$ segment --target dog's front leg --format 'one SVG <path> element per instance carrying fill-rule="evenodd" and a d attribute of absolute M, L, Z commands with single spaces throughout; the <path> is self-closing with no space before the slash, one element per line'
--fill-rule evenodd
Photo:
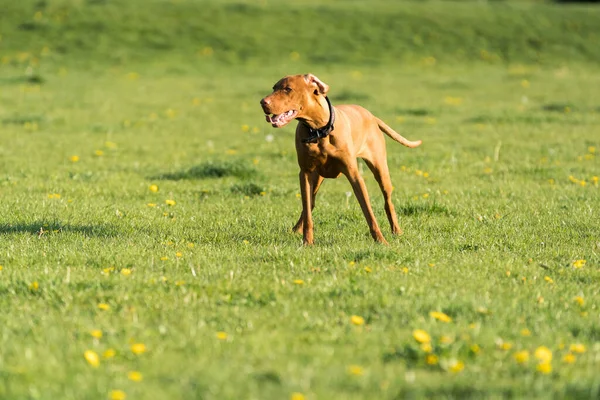
<path fill-rule="evenodd" d="M 310 179 L 310 172 L 301 170 L 299 176 L 302 201 L 302 214 L 303 238 L 304 245 L 313 245 L 313 230 L 312 209 L 311 205 L 312 201 L 312 197 Z"/>

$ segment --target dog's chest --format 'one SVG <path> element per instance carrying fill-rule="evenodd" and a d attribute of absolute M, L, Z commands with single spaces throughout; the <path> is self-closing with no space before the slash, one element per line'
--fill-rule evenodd
<path fill-rule="evenodd" d="M 335 178 L 342 172 L 340 160 L 336 157 L 334 151 L 328 151 L 335 149 L 330 145 L 308 144 L 310 145 L 305 145 L 301 152 L 304 154 L 299 154 L 299 160 L 301 164 L 304 164 L 305 169 L 316 170 L 322 176 L 326 178 Z"/>

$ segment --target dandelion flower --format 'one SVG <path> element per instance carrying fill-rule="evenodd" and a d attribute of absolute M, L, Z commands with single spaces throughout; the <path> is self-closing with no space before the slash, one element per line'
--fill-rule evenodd
<path fill-rule="evenodd" d="M 87 362 L 93 367 L 98 367 L 100 362 L 99 359 L 98 354 L 94 351 L 90 350 L 86 350 L 84 353 L 84 357 Z"/>
<path fill-rule="evenodd" d="M 29 286 L 29 289 L 32 291 L 37 291 L 39 288 L 39 283 L 36 281 L 32 282 Z"/>
<path fill-rule="evenodd" d="M 574 260 L 572 264 L 574 268 L 579 269 L 584 267 L 586 263 L 586 260 L 582 259 L 577 259 L 579 260 Z"/>
<path fill-rule="evenodd" d="M 110 348 L 103 352 L 102 356 L 104 359 L 108 359 L 112 358 L 116 355 L 116 351 L 114 349 Z"/>
<path fill-rule="evenodd" d="M 447 323 L 452 321 L 452 318 L 450 317 L 446 314 L 442 312 L 433 311 L 429 313 L 430 316 L 435 319 Z"/>
<path fill-rule="evenodd" d="M 112 390 L 109 396 L 110 400 L 125 400 L 126 398 L 127 397 L 125 392 L 121 390 Z"/>
<path fill-rule="evenodd" d="M 426 353 L 430 353 L 433 351 L 433 347 L 432 347 L 431 343 L 427 342 L 426 343 L 422 343 L 420 346 L 421 350 Z"/>
<path fill-rule="evenodd" d="M 451 362 L 449 366 L 449 371 L 456 373 L 461 372 L 464 368 L 465 366 L 463 362 L 454 360 L 454 361 Z"/>
<path fill-rule="evenodd" d="M 522 336 L 526 337 L 531 336 L 531 331 L 529 329 L 525 328 L 523 328 L 520 332 L 521 336 Z"/>
<path fill-rule="evenodd" d="M 129 371 L 127 377 L 128 375 L 128 379 L 135 382 L 139 382 L 143 380 L 143 375 L 138 371 Z"/>
<path fill-rule="evenodd" d="M 481 350 L 480 346 L 477 344 L 473 344 L 470 348 L 471 352 L 475 354 L 478 354 Z"/>
<path fill-rule="evenodd" d="M 580 296 L 576 296 L 574 299 L 574 300 L 579 306 L 583 306 L 585 303 L 585 302 L 584 298 Z"/>
<path fill-rule="evenodd" d="M 439 361 L 439 357 L 433 354 L 427 354 L 425 358 L 425 362 L 429 365 L 437 365 Z"/>
<path fill-rule="evenodd" d="M 102 330 L 96 329 L 94 329 L 89 332 L 92 337 L 96 339 L 101 339 L 103 335 L 103 334 Z"/>
<path fill-rule="evenodd" d="M 575 343 L 577 344 L 571 344 L 570 347 L 570 351 L 574 353 L 585 353 L 586 349 L 585 345 L 584 345 L 580 343 Z"/>
<path fill-rule="evenodd" d="M 176 205 L 176 202 L 175 201 L 171 199 L 167 199 L 166 201 L 165 199 L 165 204 L 170 205 L 168 206 L 172 206 Z"/>
<path fill-rule="evenodd" d="M 97 307 L 101 310 L 106 311 L 110 309 L 110 306 L 108 304 L 104 303 L 99 303 Z"/>
<path fill-rule="evenodd" d="M 347 368 L 347 372 L 351 375 L 356 376 L 361 376 L 364 374 L 364 370 L 361 366 L 355 365 L 351 365 Z"/>
<path fill-rule="evenodd" d="M 299 285 L 304 285 L 305 282 L 304 281 L 300 279 L 297 279 L 293 281 L 294 284 Z"/>
<path fill-rule="evenodd" d="M 241 129 L 243 132 L 247 132 L 250 131 L 250 126 L 246 124 L 242 125 Z"/>
<path fill-rule="evenodd" d="M 72 155 L 69 159 L 71 162 L 75 163 L 79 161 L 80 159 L 80 157 L 76 155 Z"/>
<path fill-rule="evenodd" d="M 127 268 L 123 268 L 120 272 L 123 276 L 127 276 L 131 275 L 132 271 L 131 269 Z"/>
<path fill-rule="evenodd" d="M 516 362 L 520 364 L 524 364 L 528 362 L 529 358 L 529 353 L 527 350 L 523 350 L 515 353 L 513 356 Z"/>
<path fill-rule="evenodd" d="M 159 189 L 158 185 L 154 184 L 153 184 L 149 186 L 149 190 L 154 193 L 158 192 L 159 190 Z"/>
<path fill-rule="evenodd" d="M 440 343 L 445 344 L 449 344 L 453 342 L 453 340 L 450 336 L 444 335 L 440 337 Z"/>
<path fill-rule="evenodd" d="M 542 363 L 549 363 L 551 362 L 553 357 L 552 352 L 552 351 L 545 346 L 540 346 L 535 350 L 534 354 L 535 358 L 539 360 Z"/>
<path fill-rule="evenodd" d="M 552 366 L 550 362 L 543 362 L 539 364 L 538 364 L 536 368 L 538 372 L 542 373 L 543 374 L 550 374 L 552 371 Z"/>
<path fill-rule="evenodd" d="M 350 322 L 354 325 L 361 326 L 365 324 L 365 321 L 363 317 L 355 315 L 352 315 L 350 319 Z"/>
<path fill-rule="evenodd" d="M 133 343 L 130 348 L 133 353 L 137 355 L 145 353 L 147 349 L 146 348 L 145 344 L 141 343 Z"/>
<path fill-rule="evenodd" d="M 163 256 L 159 258 L 161 259 L 159 260 L 163 261 L 167 261 L 169 258 L 167 256 Z"/>
<path fill-rule="evenodd" d="M 101 150 L 95 150 L 94 154 L 99 157 L 103 156 L 104 154 L 105 153 Z"/>
<path fill-rule="evenodd" d="M 545 275 L 544 280 L 547 282 L 551 284 L 555 283 L 554 282 L 553 279 L 548 276 L 546 276 Z"/>
<path fill-rule="evenodd" d="M 295 392 L 290 395 L 290 400 L 305 400 L 305 396 L 301 393 L 297 392 Z"/>
<path fill-rule="evenodd" d="M 562 361 L 567 364 L 571 364 L 575 362 L 576 361 L 576 357 L 571 353 L 567 353 L 563 358 Z"/>
<path fill-rule="evenodd" d="M 430 336 L 426 331 L 419 329 L 413 331 L 413 336 L 416 341 L 420 343 L 428 343 L 432 340 Z"/>
<path fill-rule="evenodd" d="M 181 258 L 183 255 L 183 253 L 179 252 L 177 252 L 176 255 L 176 257 Z"/>
<path fill-rule="evenodd" d="M 228 336 L 228 334 L 226 332 L 220 331 L 216 333 L 216 338 L 222 341 L 227 340 Z"/>
<path fill-rule="evenodd" d="M 147 206 L 150 207 L 155 207 L 158 205 L 155 203 L 147 203 Z"/>

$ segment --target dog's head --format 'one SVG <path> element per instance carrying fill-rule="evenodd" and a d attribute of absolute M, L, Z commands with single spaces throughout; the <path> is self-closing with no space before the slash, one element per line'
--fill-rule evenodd
<path fill-rule="evenodd" d="M 319 106 L 319 97 L 325 96 L 329 90 L 329 86 L 310 73 L 303 75 L 299 75 L 287 76 L 278 81 L 273 88 L 273 92 L 268 96 L 264 98 L 260 102 L 266 117 L 266 121 L 276 128 L 283 127 L 295 118 L 304 118 L 307 111 Z"/>

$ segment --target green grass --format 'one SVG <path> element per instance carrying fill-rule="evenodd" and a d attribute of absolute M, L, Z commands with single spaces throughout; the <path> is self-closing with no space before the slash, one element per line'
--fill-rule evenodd
<path fill-rule="evenodd" d="M 600 392 L 599 363 L 600 239 L 598 235 L 599 187 L 592 179 L 600 175 L 600 80 L 597 65 L 597 10 L 549 5 L 412 3 L 375 2 L 371 8 L 354 1 L 306 2 L 289 5 L 238 5 L 232 2 L 104 2 L 47 1 L 41 17 L 68 10 L 67 22 L 48 22 L 44 29 L 18 29 L 23 20 L 35 20 L 36 2 L 8 4 L 0 20 L 0 106 L 0 399 L 108 399 L 112 390 L 123 390 L 129 399 L 287 399 L 296 391 L 307 399 L 486 398 L 597 398 Z M 281 75 L 311 71 L 330 85 L 333 104 L 359 102 L 411 140 L 423 139 L 423 146 L 410 150 L 388 140 L 388 158 L 403 237 L 390 236 L 380 192 L 367 167 L 364 174 L 375 212 L 390 246 L 375 245 L 346 179 L 327 180 L 317 198 L 314 247 L 301 247 L 301 236 L 289 232 L 301 212 L 292 126 L 276 131 L 265 123 L 258 102 Z M 419 47 L 406 41 L 424 21 L 437 21 L 429 29 L 449 32 L 436 44 Z M 413 336 L 414 329 L 427 330 L 440 363 L 430 366 Z M 553 351 L 552 373 L 539 373 L 533 352 L 541 345 Z M 522 28 L 549 44 L 533 57 L 518 32 Z M 289 43 L 289 22 L 297 18 L 304 22 L 295 31 L 315 44 Z M 586 35 L 562 30 L 554 21 L 578 21 Z M 586 346 L 571 365 L 562 361 L 575 342 Z M 88 349 L 100 354 L 100 365 L 94 369 L 83 357 Z M 432 319 L 428 313 L 441 310 L 453 319 L 449 324 Z M 486 37 L 487 43 L 510 43 L 504 53 L 478 43 Z M 519 366 L 513 353 L 527 349 L 530 361 Z M 150 45 L 155 31 L 163 32 L 165 47 Z M 144 343 L 148 351 L 133 355 L 131 343 Z M 130 370 L 142 372 L 142 382 L 128 380 Z M 365 318 L 364 327 L 351 324 L 353 314 Z M 450 371 L 455 360 L 465 363 L 460 373 Z M 380 38 L 397 34 L 399 46 Z M 201 15 L 179 24 L 176 16 Z M 95 340 L 89 331 L 101 329 L 103 337 Z M 491 18 L 506 21 L 494 31 Z M 108 348 L 116 351 L 114 358 L 101 357 Z M 350 41 L 350 33 L 362 34 L 364 40 Z M 573 261 L 584 259 L 584 268 L 573 268 Z M 88 30 L 91 25 L 104 26 L 97 34 Z M 313 22 L 322 16 L 335 24 Z M 357 365 L 362 376 L 348 372 Z M 483 31 L 470 37 L 464 30 Z M 459 52 L 462 37 L 467 50 Z"/>

